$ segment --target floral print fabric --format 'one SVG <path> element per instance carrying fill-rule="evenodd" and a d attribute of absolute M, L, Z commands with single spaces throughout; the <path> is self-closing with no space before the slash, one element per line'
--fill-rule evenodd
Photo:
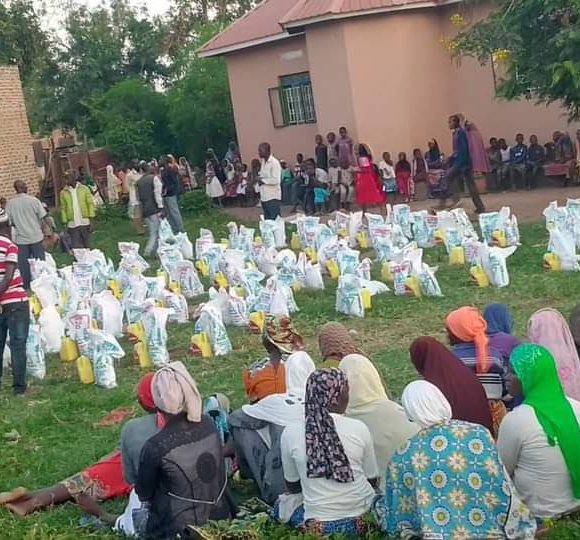
<path fill-rule="evenodd" d="M 378 502 L 376 508 L 381 527 L 387 533 L 404 537 L 417 535 L 427 540 L 463 540 L 481 538 L 494 539 L 533 538 L 537 527 L 527 508 L 518 498 L 514 488 L 500 460 L 489 432 L 481 426 L 454 420 L 422 430 L 397 451 L 387 469 L 385 495 Z"/>
<path fill-rule="evenodd" d="M 307 463 L 307 477 L 312 478 L 323 478 L 332 479 L 341 483 L 345 483 L 355 481 L 349 461 L 335 427 L 334 421 L 329 412 L 329 407 L 337 402 L 340 396 L 347 390 L 348 384 L 345 372 L 336 368 L 317 370 L 311 374 L 307 382 L 305 400 L 305 440 Z"/>

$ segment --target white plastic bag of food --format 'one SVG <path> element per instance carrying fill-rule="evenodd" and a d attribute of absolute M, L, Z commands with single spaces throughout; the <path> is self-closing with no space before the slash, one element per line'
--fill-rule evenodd
<path fill-rule="evenodd" d="M 64 337 L 64 324 L 55 306 L 48 306 L 43 308 L 39 316 L 38 321 L 40 328 L 41 342 L 44 344 L 46 353 L 58 353 L 60 350 L 62 337 Z"/>
<path fill-rule="evenodd" d="M 407 294 L 406 282 L 408 277 L 410 277 L 411 273 L 411 264 L 409 260 L 405 260 L 398 262 L 391 264 L 391 271 L 393 276 L 393 280 L 394 288 L 395 295 L 402 296 Z"/>
<path fill-rule="evenodd" d="M 392 223 L 400 226 L 402 231 L 405 236 L 409 240 L 413 238 L 412 229 L 412 219 L 410 207 L 408 204 L 397 204 L 392 207 Z"/>
<path fill-rule="evenodd" d="M 490 247 L 484 244 L 482 252 L 482 266 L 488 277 L 491 285 L 497 288 L 502 288 L 509 285 L 509 276 L 506 259 L 516 251 L 517 247 L 513 246 L 508 248 Z"/>
<path fill-rule="evenodd" d="M 361 294 L 362 285 L 360 280 L 357 276 L 350 274 L 339 276 L 338 285 L 336 295 L 336 311 L 348 315 L 362 318 L 365 315 Z"/>
<path fill-rule="evenodd" d="M 227 311 L 226 324 L 230 324 L 239 327 L 247 327 L 249 323 L 249 313 L 245 299 L 238 296 L 234 289 L 230 289 L 228 296 Z"/>
<path fill-rule="evenodd" d="M 429 214 L 426 210 L 411 213 L 413 236 L 419 247 L 424 248 L 432 247 L 436 245 L 435 235 L 435 231 L 438 227 L 438 217 Z"/>
<path fill-rule="evenodd" d="M 55 277 L 47 274 L 43 274 L 37 279 L 31 282 L 31 289 L 38 299 L 43 308 L 51 306 L 55 306 L 59 304 L 59 291 L 57 287 L 57 281 Z"/>
<path fill-rule="evenodd" d="M 103 329 L 107 333 L 117 337 L 123 336 L 123 309 L 120 302 L 116 299 L 111 291 L 107 290 L 93 296 L 92 301 L 94 319 L 99 323 L 99 327 Z"/>
<path fill-rule="evenodd" d="M 287 245 L 286 238 L 285 220 L 280 216 L 278 216 L 275 221 L 274 237 L 275 241 L 275 247 L 278 249 L 284 248 Z"/>
<path fill-rule="evenodd" d="M 443 296 L 441 289 L 435 274 L 438 268 L 436 267 L 429 267 L 426 263 L 422 263 L 420 271 L 416 273 L 423 296 L 432 296 L 439 297 Z"/>
<path fill-rule="evenodd" d="M 358 246 L 357 235 L 360 231 L 364 229 L 363 222 L 363 214 L 360 210 L 359 212 L 355 212 L 350 215 L 350 219 L 348 225 L 348 233 L 349 245 L 351 248 L 355 248 Z"/>
<path fill-rule="evenodd" d="M 302 216 L 297 219 L 296 223 L 302 248 L 310 247 L 314 248 L 316 244 L 316 240 L 317 236 L 320 218 L 311 216 L 308 217 Z"/>
<path fill-rule="evenodd" d="M 95 378 L 95 384 L 106 389 L 111 389 L 117 387 L 116 375 L 114 363 L 115 359 L 122 358 L 125 354 L 115 337 L 101 330 L 91 330 L 89 335 L 91 353 L 90 358 L 92 361 Z"/>
<path fill-rule="evenodd" d="M 172 292 L 164 289 L 163 294 L 163 300 L 164 306 L 168 309 L 169 321 L 181 324 L 188 322 L 189 316 L 187 301 L 183 294 Z"/>
<path fill-rule="evenodd" d="M 220 308 L 211 302 L 207 302 L 201 310 L 200 315 L 194 326 L 194 333 L 197 334 L 204 332 L 208 335 L 212 345 L 212 350 L 215 356 L 220 356 L 229 354 L 232 350 L 232 346 L 222 319 Z"/>
<path fill-rule="evenodd" d="M 549 230 L 550 237 L 548 251 L 554 253 L 558 256 L 560 263 L 560 269 L 563 271 L 580 271 L 580 267 L 579 262 L 580 258 L 576 253 L 576 245 L 573 236 L 565 231 L 553 228 Z"/>
<path fill-rule="evenodd" d="M 310 262 L 306 262 L 305 269 L 305 287 L 311 289 L 317 289 L 324 290 L 324 282 L 321 274 L 320 265 L 318 264 L 313 264 Z"/>
<path fill-rule="evenodd" d="M 202 284 L 192 261 L 188 260 L 184 260 L 176 263 L 172 268 L 170 274 L 171 279 L 179 284 L 181 291 L 186 298 L 193 298 L 204 293 L 204 288 Z"/>
<path fill-rule="evenodd" d="M 160 260 L 160 263 L 163 270 L 169 273 L 173 265 L 184 260 L 182 253 L 178 246 L 173 244 L 167 244 L 163 245 L 160 245 L 157 253 Z"/>
<path fill-rule="evenodd" d="M 266 249 L 271 248 L 276 248 L 276 243 L 275 232 L 277 225 L 276 221 L 270 220 L 266 220 L 262 219 L 259 224 L 259 226 L 263 244 Z"/>
<path fill-rule="evenodd" d="M 157 307 L 152 305 L 147 305 L 143 310 L 142 320 L 149 356 L 155 368 L 159 368 L 170 362 L 169 354 L 167 350 L 167 335 L 166 326 L 170 313 L 169 309 Z"/>
<path fill-rule="evenodd" d="M 186 232 L 182 232 L 175 235 L 177 245 L 178 245 L 184 259 L 189 260 L 194 260 L 194 250 L 193 245 L 188 236 Z"/>
<path fill-rule="evenodd" d="M 170 222 L 166 219 L 161 219 L 159 226 L 159 245 L 170 244 L 176 244 L 176 238 L 171 228 Z"/>
<path fill-rule="evenodd" d="M 360 262 L 359 260 L 361 252 L 347 248 L 344 249 L 339 250 L 337 256 L 337 261 L 341 275 L 352 274 L 357 274 L 358 269 Z"/>
<path fill-rule="evenodd" d="M 73 265 L 73 276 L 75 287 L 79 300 L 89 300 L 93 293 L 92 270 L 92 265 L 87 263 L 81 263 L 75 262 Z"/>
<path fill-rule="evenodd" d="M 275 275 L 277 271 L 277 262 L 278 253 L 274 246 L 263 251 L 261 255 L 256 262 L 259 270 L 269 277 Z"/>
<path fill-rule="evenodd" d="M 65 324 L 66 332 L 71 339 L 76 342 L 82 355 L 89 356 L 89 339 L 92 326 L 92 314 L 90 309 L 86 308 L 81 308 L 71 313 L 66 320 Z"/>
<path fill-rule="evenodd" d="M 32 317 L 26 344 L 26 364 L 27 374 L 33 377 L 41 380 L 45 378 L 46 372 L 45 354 L 43 348 L 41 337 L 40 325 L 36 324 Z"/>

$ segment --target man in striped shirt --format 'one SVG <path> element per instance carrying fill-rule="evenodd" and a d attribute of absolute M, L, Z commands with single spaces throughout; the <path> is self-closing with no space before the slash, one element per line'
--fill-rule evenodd
<path fill-rule="evenodd" d="M 10 337 L 11 362 L 13 377 L 13 388 L 14 394 L 23 394 L 27 391 L 26 376 L 26 343 L 28 338 L 30 315 L 28 299 L 18 267 L 18 248 L 12 241 L 10 236 L 11 230 L 8 217 L 4 210 L 0 208 L 0 383 L 2 375 L 2 359 L 7 337 Z"/>

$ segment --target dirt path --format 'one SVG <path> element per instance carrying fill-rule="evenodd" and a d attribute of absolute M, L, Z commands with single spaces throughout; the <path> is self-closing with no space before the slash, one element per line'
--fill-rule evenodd
<path fill-rule="evenodd" d="M 542 212 L 549 202 L 556 200 L 561 204 L 565 204 L 567 198 L 580 198 L 580 188 L 576 186 L 565 188 L 552 187 L 539 189 L 532 191 L 527 191 L 496 193 L 483 195 L 483 201 L 489 211 L 497 210 L 503 206 L 510 206 L 520 223 L 543 222 Z M 257 207 L 250 208 L 233 207 L 225 210 L 235 219 L 253 221 L 258 221 L 262 209 Z M 427 209 L 434 205 L 434 201 L 429 200 L 412 203 L 413 211 Z M 473 207 L 469 198 L 463 198 L 462 207 L 471 213 Z M 283 217 L 289 216 L 291 207 L 287 206 L 283 208 Z"/>

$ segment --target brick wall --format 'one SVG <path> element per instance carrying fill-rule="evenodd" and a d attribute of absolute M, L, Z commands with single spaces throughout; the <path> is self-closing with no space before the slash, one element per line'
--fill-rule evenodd
<path fill-rule="evenodd" d="M 17 67 L 13 66 L 0 66 L 0 197 L 8 197 L 14 195 L 13 184 L 16 179 L 23 179 L 29 184 L 29 193 L 36 194 L 39 190 L 39 177 L 35 164 L 32 142 L 22 88 Z"/>

